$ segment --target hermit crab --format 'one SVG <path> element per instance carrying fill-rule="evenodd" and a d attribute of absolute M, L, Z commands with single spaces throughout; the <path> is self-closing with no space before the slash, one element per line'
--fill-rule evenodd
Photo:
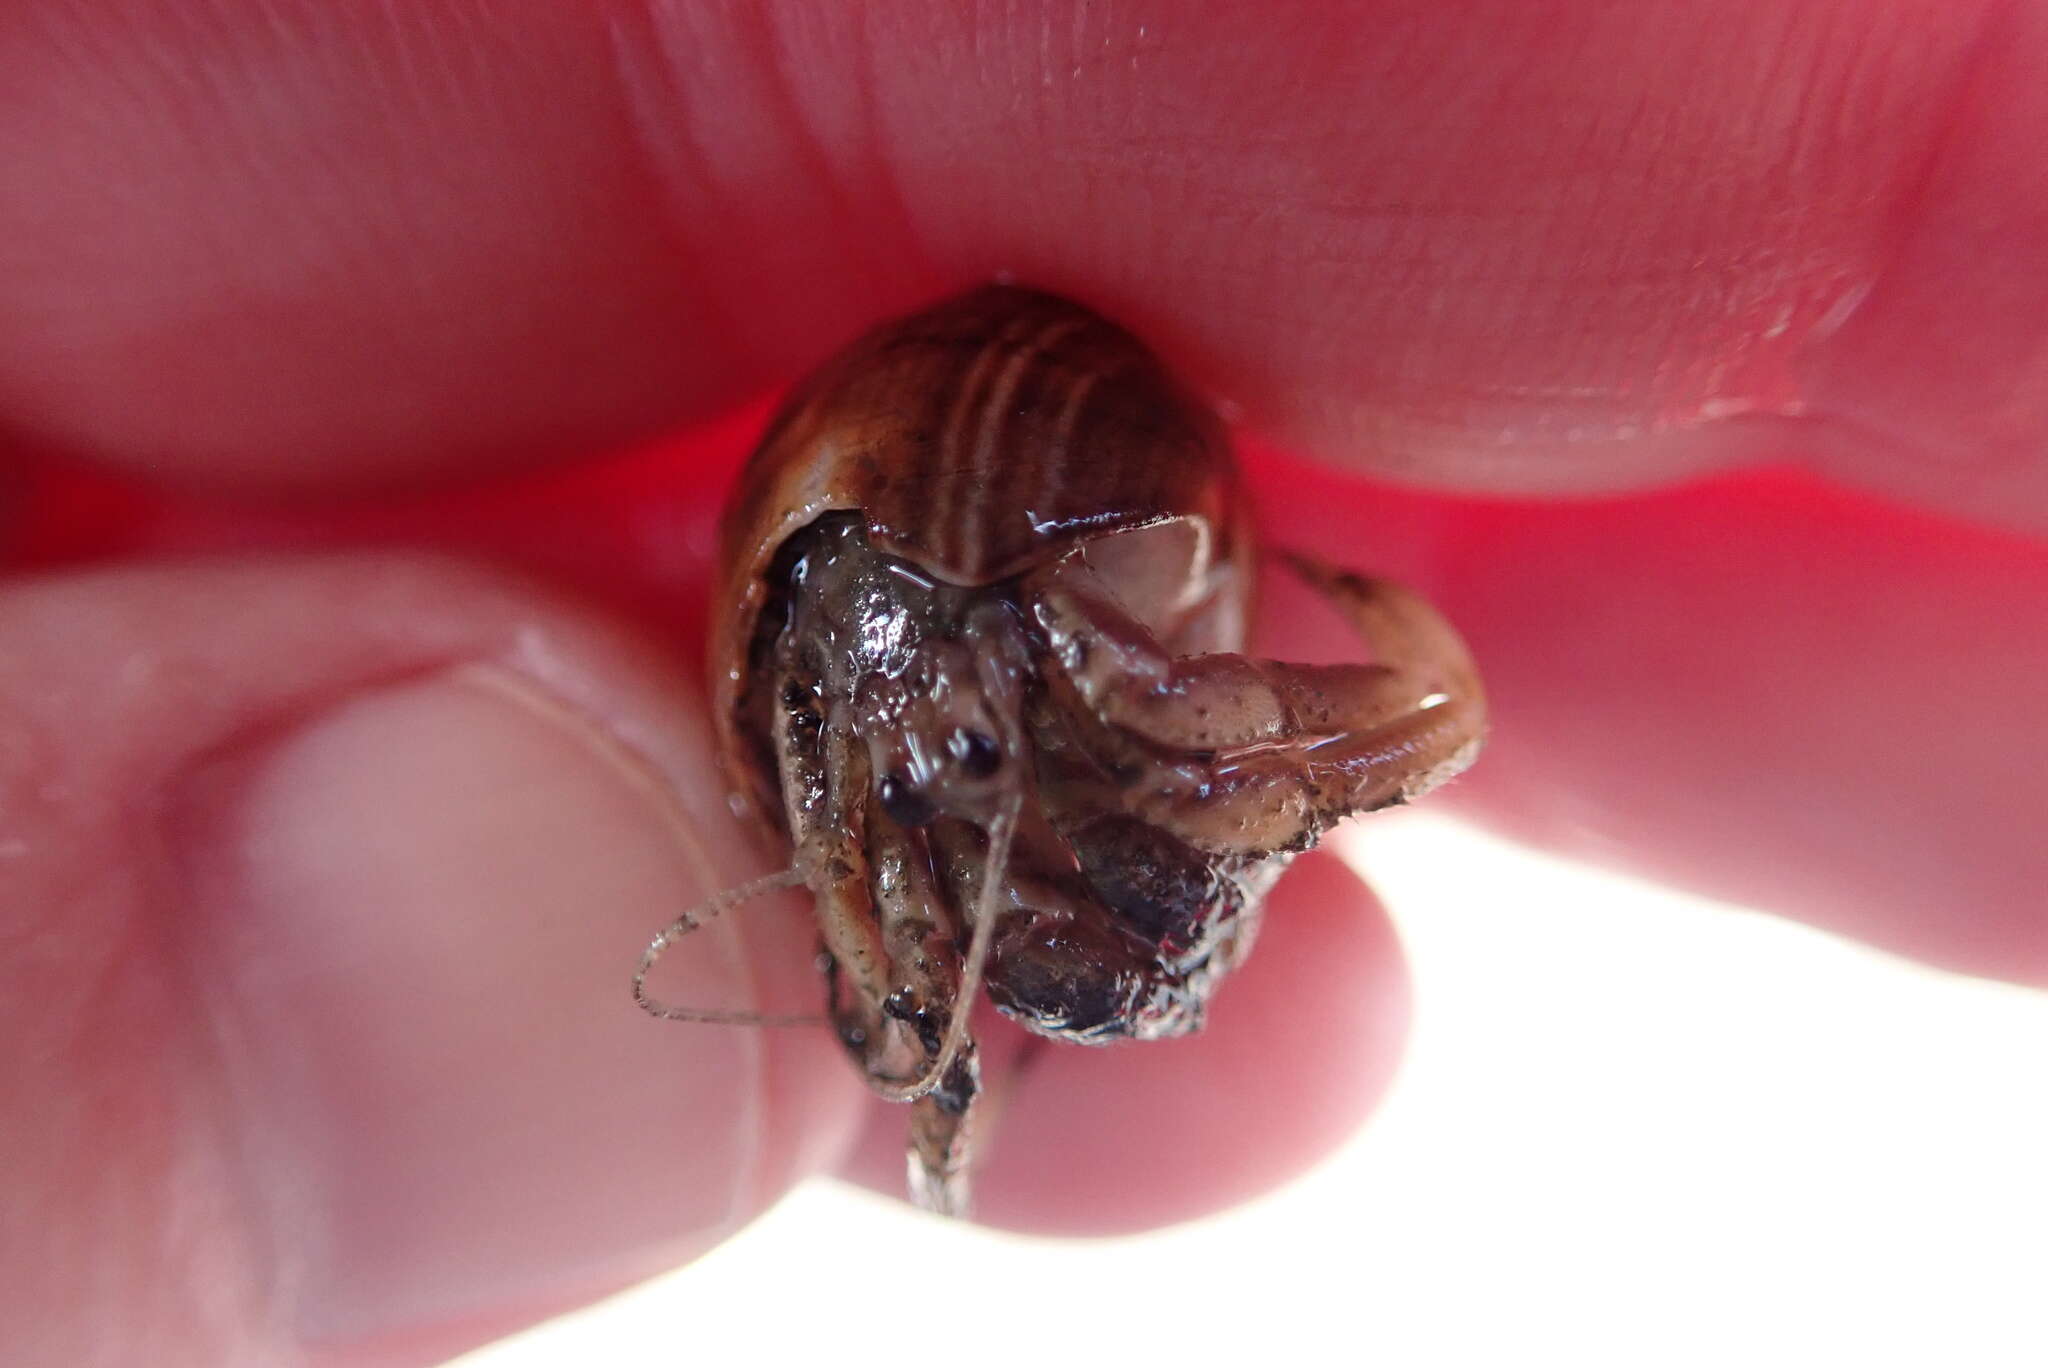
<path fill-rule="evenodd" d="M 645 988 L 655 958 L 704 919 L 772 888 L 803 885 L 816 901 L 830 1024 L 874 1092 L 911 1105 L 910 1187 L 926 1207 L 963 1212 L 979 1070 L 969 1013 L 983 990 L 1000 1012 L 1043 1037 L 1090 1044 L 1178 1035 L 1197 1028 L 1215 986 L 1250 950 L 1264 894 L 1289 861 L 1343 818 L 1411 800 L 1467 767 L 1481 743 L 1484 698 L 1466 647 L 1432 608 L 1400 588 L 1297 556 L 1287 562 L 1357 627 L 1373 663 L 1297 666 L 1242 655 L 1255 565 L 1252 529 L 1225 429 L 1134 337 L 1085 309 L 1042 292 L 992 285 L 876 330 L 838 354 L 788 398 L 744 470 L 723 525 L 723 595 L 713 621 L 711 698 L 724 765 L 741 801 L 792 853 L 786 870 L 727 892 L 676 920 L 650 944 L 634 982 L 635 999 L 654 1015 L 687 1020 L 764 1020 L 657 1003 Z"/>

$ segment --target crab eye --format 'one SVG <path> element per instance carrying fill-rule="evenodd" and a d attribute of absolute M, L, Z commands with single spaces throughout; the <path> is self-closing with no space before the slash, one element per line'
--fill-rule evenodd
<path fill-rule="evenodd" d="M 922 827 L 932 821 L 937 814 L 937 809 L 926 795 L 901 775 L 891 774 L 883 778 L 877 786 L 877 797 L 885 813 L 898 824 L 906 828 Z"/>
<path fill-rule="evenodd" d="M 948 753 L 965 775 L 974 778 L 987 778 L 1000 767 L 1002 757 L 999 745 L 993 738 L 982 732 L 961 727 L 951 733 L 947 741 Z"/>

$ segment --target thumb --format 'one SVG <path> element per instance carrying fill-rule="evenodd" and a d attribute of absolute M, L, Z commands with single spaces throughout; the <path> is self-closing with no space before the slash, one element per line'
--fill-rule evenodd
<path fill-rule="evenodd" d="M 430 1361 L 705 1250 L 844 1147 L 860 1098 L 824 1034 L 659 1026 L 633 1009 L 626 988 L 639 945 L 683 907 L 761 868 L 725 806 L 687 678 L 624 635 L 523 587 L 446 565 L 383 557 L 103 573 L 14 586 L 0 596 L 0 943 L 0 1070 L 7 1117 L 0 1208 L 19 1220 L 0 1247 L 0 1298 L 40 1362 L 291 1363 L 315 1343 L 369 1347 L 396 1361 Z M 692 936 L 663 969 L 663 995 L 707 1005 L 775 1010 L 813 1005 L 808 928 L 793 900 Z"/>

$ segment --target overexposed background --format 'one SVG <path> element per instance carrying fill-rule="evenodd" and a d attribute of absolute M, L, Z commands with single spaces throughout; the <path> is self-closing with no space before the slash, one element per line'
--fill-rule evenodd
<path fill-rule="evenodd" d="M 1946 975 L 1799 926 L 1551 860 L 1424 814 L 1359 828 L 1349 847 L 1388 901 L 1414 964 L 1416 1019 L 1412 1053 L 1381 1115 L 1344 1150 L 1287 1189 L 1224 1216 L 1146 1236 L 1091 1242 L 1019 1238 L 928 1218 L 886 1199 L 822 1180 L 801 1188 L 763 1221 L 701 1262 L 588 1310 L 458 1360 L 462 1368 L 558 1368 L 567 1364 L 810 1362 L 901 1365 L 1230 1364 L 1349 1361 L 1382 1365 L 1939 1365 L 2048 1365 L 2048 994 Z"/>

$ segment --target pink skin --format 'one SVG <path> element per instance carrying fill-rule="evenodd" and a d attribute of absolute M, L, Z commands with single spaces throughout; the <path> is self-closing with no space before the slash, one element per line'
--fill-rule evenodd
<path fill-rule="evenodd" d="M 1318 470 L 1258 463 L 1275 533 L 1409 579 L 1468 630 L 1499 722 L 1487 760 L 1442 800 L 1518 833 L 1981 973 L 2048 982 L 2047 812 L 2048 493 L 2048 10 L 1985 0 L 1737 0 L 1623 6 L 1425 4 L 1341 19 L 1328 7 L 1046 6 L 1006 27 L 963 6 L 432 5 L 29 2 L 0 13 L 0 413 L 18 487 L 0 534 L 12 563 L 48 572 L 0 589 L 0 1106 L 5 1106 L 0 1297 L 47 1361 L 426 1363 L 709 1247 L 805 1172 L 862 1162 L 866 1101 L 827 1042 L 662 1028 L 635 1018 L 623 988 L 639 940 L 678 905 L 761 866 L 719 809 L 686 667 L 715 491 L 742 444 L 742 418 L 603 467 L 579 457 L 726 413 L 877 317 L 1003 270 L 1110 310 Z M 1401 1043 L 1402 969 L 1369 895 L 1329 861 L 1310 861 L 1276 893 L 1269 938 L 1198 1041 L 1055 1057 L 1020 1084 L 1010 1134 L 1074 1137 L 1069 1169 L 999 1140 L 982 1189 L 990 1219 L 1038 1229 L 1128 1229 L 1234 1202 L 1323 1153 L 1370 1109 Z M 760 907 L 679 958 L 675 988 L 775 1008 L 810 993 L 799 907 Z M 595 597 L 406 554 L 276 561 L 263 548 L 426 543 L 516 561 Z M 139 496 L 93 467 L 185 491 Z M 1438 491 L 1367 489 L 1340 467 Z M 195 548 L 229 553 L 203 570 L 164 559 Z M 511 466 L 557 470 L 466 493 Z"/>

